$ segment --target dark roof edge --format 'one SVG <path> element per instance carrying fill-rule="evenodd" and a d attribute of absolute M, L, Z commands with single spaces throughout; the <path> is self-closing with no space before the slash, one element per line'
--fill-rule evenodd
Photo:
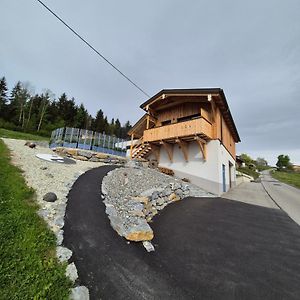
<path fill-rule="evenodd" d="M 192 89 L 164 89 L 159 92 L 143 103 L 140 106 L 141 109 L 145 110 L 145 107 L 155 99 L 159 97 L 164 94 L 180 94 L 197 93 L 202 94 L 200 93 L 207 94 L 219 94 L 222 98 L 225 104 L 226 108 L 227 111 L 237 138 L 237 142 L 241 142 L 235 123 L 230 111 L 223 89 L 219 88 L 196 88 Z"/>
<path fill-rule="evenodd" d="M 160 96 L 164 94 L 170 94 L 174 93 L 178 94 L 195 93 L 203 93 L 212 94 L 217 93 L 219 94 L 222 89 L 218 88 L 195 88 L 193 89 L 164 89 L 159 92 L 146 101 L 140 105 L 140 108 L 143 109 L 150 103 L 155 99 Z"/>
<path fill-rule="evenodd" d="M 235 123 L 230 110 L 228 103 L 226 99 L 225 93 L 224 93 L 223 89 L 219 89 L 227 110 L 232 124 L 237 137 L 237 142 L 241 142 L 238 131 L 237 130 Z"/>

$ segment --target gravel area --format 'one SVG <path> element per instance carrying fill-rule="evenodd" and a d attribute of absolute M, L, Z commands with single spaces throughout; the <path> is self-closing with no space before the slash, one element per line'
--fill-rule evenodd
<path fill-rule="evenodd" d="M 72 185 L 79 176 L 90 169 L 103 165 L 103 163 L 76 161 L 76 163 L 70 165 L 44 161 L 34 156 L 39 153 L 53 154 L 52 150 L 43 146 L 36 145 L 38 146 L 32 149 L 24 145 L 26 141 L 2 138 L 11 151 L 12 157 L 12 162 L 24 171 L 24 177 L 28 185 L 36 191 L 36 200 L 40 207 L 38 214 L 43 217 L 51 229 L 57 236 L 59 245 L 62 241 L 62 228 L 64 224 L 64 217 L 67 200 L 67 196 Z M 54 192 L 57 196 L 58 199 L 53 203 L 44 201 L 43 196 L 49 192 Z"/>
<path fill-rule="evenodd" d="M 190 191 L 189 196 L 196 197 L 215 197 L 215 195 L 206 191 L 199 187 L 193 184 L 185 182 L 175 177 L 170 176 L 162 173 L 154 169 L 146 168 L 139 166 L 129 166 L 131 162 L 129 162 L 125 168 L 116 169 L 108 173 L 108 174 L 104 179 L 102 185 L 102 190 L 109 198 L 113 198 L 120 199 L 125 198 L 129 196 L 138 196 L 147 191 L 165 188 L 172 183 L 177 183 L 188 186 Z"/>
<path fill-rule="evenodd" d="M 149 224 L 154 216 L 168 205 L 184 198 L 192 196 L 197 197 L 214 197 L 214 195 L 205 191 L 199 187 L 181 180 L 161 173 L 156 170 L 141 166 L 138 162 L 131 161 L 127 163 L 125 168 L 118 168 L 108 173 L 102 182 L 102 192 L 104 196 L 104 203 L 106 206 L 106 211 L 111 225 L 118 234 L 130 241 L 143 241 L 148 252 L 155 250 L 149 241 L 153 239 L 154 234 Z"/>

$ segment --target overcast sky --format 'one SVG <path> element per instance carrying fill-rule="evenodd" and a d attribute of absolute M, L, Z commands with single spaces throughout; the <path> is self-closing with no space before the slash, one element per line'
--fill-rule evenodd
<path fill-rule="evenodd" d="M 237 148 L 239 153 L 245 152 L 255 157 L 262 156 L 272 163 L 276 163 L 276 157 L 280 154 L 289 154 L 293 162 L 300 163 L 300 0 L 254 0 L 250 1 L 232 0 L 190 0 L 114 1 L 44 0 L 47 4 L 96 48 L 146 91 L 150 96 L 165 88 L 192 88 L 215 87 L 223 88 L 242 141 Z M 123 124 L 127 119 L 133 123 L 143 114 L 138 106 L 148 98 L 132 86 L 115 71 L 98 57 L 50 14 L 35 0 L 0 0 L 0 76 L 6 76 L 10 89 L 18 80 L 31 82 L 37 93 L 48 87 L 58 97 L 65 91 L 69 97 L 75 97 L 77 104 L 83 102 L 93 116 L 100 107 L 110 118 L 119 118 Z"/>

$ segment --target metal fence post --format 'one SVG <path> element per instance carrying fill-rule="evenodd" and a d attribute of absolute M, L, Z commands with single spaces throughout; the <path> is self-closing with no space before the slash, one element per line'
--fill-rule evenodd
<path fill-rule="evenodd" d="M 92 130 L 91 136 L 89 148 L 89 150 L 92 150 L 92 145 L 94 133 Z"/>
<path fill-rule="evenodd" d="M 106 137 L 105 133 L 103 133 L 103 148 L 105 148 L 105 145 Z"/>

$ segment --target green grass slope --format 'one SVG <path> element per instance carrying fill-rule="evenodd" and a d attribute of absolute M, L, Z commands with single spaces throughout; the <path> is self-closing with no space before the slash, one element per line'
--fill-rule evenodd
<path fill-rule="evenodd" d="M 59 264 L 55 256 L 55 249 L 56 245 L 55 236 L 47 227 L 44 221 L 36 214 L 37 206 L 34 201 L 34 191 L 26 186 L 21 171 L 10 163 L 10 153 L 0 138 L 0 299 L 20 299 L 24 300 L 31 299 L 68 299 L 69 291 L 71 283 L 65 276 L 65 269 L 66 265 Z"/>
<path fill-rule="evenodd" d="M 32 134 L 16 131 L 9 130 L 1 128 L 0 129 L 0 137 L 16 139 L 30 140 L 39 141 L 49 141 L 49 138 Z"/>

